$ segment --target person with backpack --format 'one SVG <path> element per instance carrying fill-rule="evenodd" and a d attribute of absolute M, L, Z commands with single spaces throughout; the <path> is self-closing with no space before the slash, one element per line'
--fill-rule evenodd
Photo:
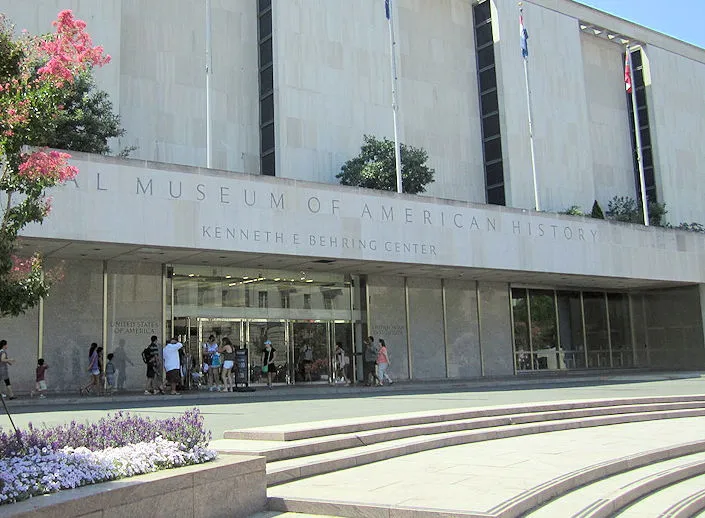
<path fill-rule="evenodd" d="M 160 383 L 157 382 L 157 371 L 161 370 L 160 353 L 157 335 L 152 335 L 150 344 L 142 351 L 142 359 L 146 366 L 146 376 L 147 380 L 144 394 L 149 395 L 158 393 L 164 393 Z"/>

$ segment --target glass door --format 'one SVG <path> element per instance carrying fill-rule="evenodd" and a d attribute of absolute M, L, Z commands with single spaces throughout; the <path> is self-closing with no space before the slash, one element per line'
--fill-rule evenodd
<path fill-rule="evenodd" d="M 286 321 L 267 321 L 251 320 L 246 323 L 247 335 L 246 340 L 250 366 L 249 370 L 250 378 L 250 383 L 256 385 L 267 384 L 267 375 L 262 373 L 262 361 L 265 341 L 270 340 L 276 352 L 274 363 L 277 371 L 273 374 L 272 382 L 276 384 L 289 383 L 291 378 L 290 373 L 290 364 L 288 328 Z"/>
<path fill-rule="evenodd" d="M 314 321 L 295 321 L 290 323 L 292 362 L 294 369 L 293 378 L 296 383 L 327 383 L 332 381 L 331 358 L 331 339 L 330 322 Z"/>

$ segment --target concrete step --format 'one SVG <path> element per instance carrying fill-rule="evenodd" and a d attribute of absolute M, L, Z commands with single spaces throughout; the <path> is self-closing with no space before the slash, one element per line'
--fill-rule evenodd
<path fill-rule="evenodd" d="M 645 518 L 662 516 L 663 511 L 679 500 L 671 491 L 679 476 L 685 478 L 689 481 L 700 478 L 699 472 L 705 469 L 705 453 L 697 453 L 659 462 L 626 471 L 591 483 L 559 496 L 541 507 L 526 514 L 527 518 L 553 518 L 557 516 L 578 516 L 586 518 L 600 516 L 627 516 Z M 643 495 L 648 495 L 635 504 Z"/>
<path fill-rule="evenodd" d="M 701 416 L 705 415 L 705 408 L 670 410 L 553 420 L 530 423 L 503 425 L 477 430 L 464 430 L 401 438 L 375 444 L 360 446 L 319 454 L 310 455 L 267 463 L 267 482 L 269 486 L 343 469 L 437 448 L 502 438 L 561 430 L 661 419 Z"/>
<path fill-rule="evenodd" d="M 224 439 L 236 439 L 270 441 L 291 441 L 394 427 L 407 426 L 514 414 L 583 409 L 599 407 L 613 407 L 646 404 L 705 402 L 705 395 L 696 394 L 681 396 L 664 396 L 566 401 L 485 407 L 469 409 L 455 409 L 432 412 L 418 412 L 399 415 L 368 417 L 364 418 L 331 420 L 314 423 L 298 423 L 249 429 L 231 430 L 224 432 Z"/>
<path fill-rule="evenodd" d="M 693 516 L 705 510 L 705 475 L 699 475 L 677 483 L 650 494 L 623 510 L 617 515 L 621 518 L 685 518 Z"/>
<path fill-rule="evenodd" d="M 344 517 L 369 516 L 411 516 L 427 518 L 442 518 L 454 516 L 470 516 L 478 518 L 513 518 L 526 515 L 529 511 L 572 491 L 605 478 L 610 478 L 622 473 L 629 473 L 642 468 L 657 467 L 630 486 L 620 486 L 619 490 L 608 495 L 612 498 L 598 500 L 598 505 L 590 508 L 594 513 L 584 516 L 613 516 L 613 510 L 639 497 L 638 492 L 644 494 L 664 485 L 670 484 L 679 478 L 688 477 L 705 470 L 705 440 L 646 451 L 591 465 L 553 478 L 521 492 L 490 509 L 482 512 L 461 512 L 450 510 L 394 507 L 347 502 L 289 497 L 270 497 L 267 504 L 270 510 L 332 514 Z M 566 507 L 545 516 L 559 517 L 579 515 Z M 579 507 L 574 511 L 579 512 L 583 508 Z M 658 465 L 666 461 L 671 463 Z"/>
<path fill-rule="evenodd" d="M 317 432 L 326 428 L 332 433 L 327 436 L 314 436 L 306 439 L 284 440 L 224 439 L 212 441 L 211 446 L 222 453 L 254 455 L 263 455 L 270 462 L 346 449 L 409 437 L 437 434 L 454 431 L 482 429 L 508 425 L 551 421 L 574 418 L 686 409 L 705 409 L 705 401 L 700 398 L 690 401 L 626 404 L 590 407 L 518 412 L 512 409 L 503 414 L 485 417 L 484 416 L 455 419 L 459 415 L 464 415 L 466 411 L 453 411 L 446 414 L 447 420 L 382 428 L 376 428 L 349 433 L 336 433 L 340 428 L 335 425 L 327 427 L 317 423 L 311 428 Z M 438 414 L 430 414 L 413 416 L 416 421 L 426 418 L 438 419 Z M 391 416 L 388 422 L 397 423 L 405 419 Z M 264 429 L 258 436 L 268 436 L 268 430 Z M 305 430 L 299 427 L 298 433 Z"/>

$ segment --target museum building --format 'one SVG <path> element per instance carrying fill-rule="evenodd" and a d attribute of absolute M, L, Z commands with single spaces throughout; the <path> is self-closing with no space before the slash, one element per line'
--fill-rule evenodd
<path fill-rule="evenodd" d="M 705 223 L 702 135 L 705 131 L 705 50 L 568 0 L 532 0 L 522 4 L 530 55 L 522 57 L 518 7 L 513 0 L 395 0 L 390 8 L 395 30 L 401 141 L 426 150 L 436 178 L 420 196 L 340 186 L 336 177 L 343 163 L 358 154 L 364 134 L 393 137 L 389 35 L 383 0 L 203 0 L 106 0 L 99 2 L 66 1 L 62 5 L 87 22 L 91 36 L 112 55 L 112 63 L 95 73 L 100 88 L 109 92 L 126 132 L 112 148 L 136 147 L 128 159 L 72 152 L 80 176 L 53 192 L 53 211 L 46 221 L 23 231 L 22 253 L 40 252 L 60 279 L 37 308 L 0 324 L 12 358 L 11 379 L 19 392 L 32 388 L 37 357 L 47 360 L 51 390 L 72 391 L 86 375 L 88 345 L 97 342 L 114 355 L 120 389 L 139 389 L 145 384 L 141 352 L 152 334 L 182 339 L 197 366 L 200 346 L 211 333 L 249 352 L 246 380 L 259 384 L 262 343 L 269 338 L 277 352 L 277 383 L 335 383 L 335 346 L 339 341 L 351 361 L 347 375 L 362 380 L 362 337 L 383 338 L 389 347 L 393 379 L 428 380 L 520 376 L 543 372 L 705 368 L 705 233 L 560 214 L 574 205 L 588 212 L 596 199 L 604 209 L 616 195 L 666 204 L 666 223 Z M 0 2 L 0 9 L 21 29 L 45 33 L 56 15 L 55 1 Z M 625 93 L 625 58 L 630 63 L 634 95 Z M 312 365 L 302 369 L 305 346 L 312 347 Z M 529 139 L 529 105 L 534 137 Z"/>

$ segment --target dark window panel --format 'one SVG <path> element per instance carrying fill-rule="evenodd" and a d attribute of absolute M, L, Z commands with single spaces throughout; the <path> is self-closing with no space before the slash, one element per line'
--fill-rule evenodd
<path fill-rule="evenodd" d="M 272 35 L 272 14 L 271 9 L 263 14 L 259 18 L 259 31 L 258 35 L 260 40 Z"/>
<path fill-rule="evenodd" d="M 497 86 L 496 71 L 493 66 L 480 72 L 479 76 L 480 92 L 484 92 Z"/>
<path fill-rule="evenodd" d="M 487 190 L 487 203 L 497 205 L 505 205 L 506 201 L 505 200 L 504 186 L 499 186 Z"/>
<path fill-rule="evenodd" d="M 642 155 L 643 163 L 645 168 L 653 168 L 653 157 L 652 153 L 650 149 L 646 150 L 642 153 Z"/>
<path fill-rule="evenodd" d="M 274 67 L 270 66 L 260 71 L 260 95 L 263 95 L 273 90 L 273 68 Z"/>
<path fill-rule="evenodd" d="M 640 133 L 641 135 L 641 142 L 642 148 L 649 146 L 651 146 L 651 141 L 650 132 L 648 127 L 641 129 Z"/>
<path fill-rule="evenodd" d="M 633 83 L 637 90 L 643 87 L 644 87 L 644 80 L 643 71 L 641 70 L 635 70 L 634 72 Z"/>
<path fill-rule="evenodd" d="M 260 67 L 264 67 L 272 64 L 273 59 L 272 46 L 272 38 L 268 38 L 260 44 L 259 49 L 259 59 Z"/>
<path fill-rule="evenodd" d="M 266 97 L 260 101 L 260 124 L 265 124 L 274 120 L 274 101 L 273 94 L 271 94 Z"/>
<path fill-rule="evenodd" d="M 271 0 L 259 0 L 258 2 L 258 6 L 259 12 L 261 12 L 271 7 Z"/>
<path fill-rule="evenodd" d="M 502 154 L 501 139 L 498 137 L 494 138 L 494 139 L 484 142 L 484 157 L 486 162 L 497 160 L 502 158 Z"/>
<path fill-rule="evenodd" d="M 500 126 L 499 115 L 498 113 L 484 118 L 482 120 L 483 138 L 488 138 L 500 134 Z"/>
<path fill-rule="evenodd" d="M 489 186 L 503 184 L 503 163 L 501 161 L 486 165 L 485 169 L 486 177 L 486 185 Z"/>
<path fill-rule="evenodd" d="M 632 62 L 632 66 L 633 68 L 637 68 L 642 66 L 642 55 L 640 51 L 635 51 L 631 53 Z"/>
<path fill-rule="evenodd" d="M 638 88 L 635 93 L 636 95 L 637 102 L 637 106 L 641 106 L 645 104 L 646 102 L 646 93 L 645 88 Z"/>
<path fill-rule="evenodd" d="M 261 157 L 261 175 L 275 176 L 275 153 L 273 152 L 268 154 Z"/>
<path fill-rule="evenodd" d="M 480 47 L 485 44 L 493 42 L 492 26 L 490 20 L 488 22 L 476 27 L 475 36 L 476 34 L 476 46 Z"/>
<path fill-rule="evenodd" d="M 477 51 L 477 63 L 478 68 L 482 69 L 487 67 L 495 63 L 494 53 L 494 49 L 493 45 L 489 45 L 489 46 L 482 48 Z"/>
<path fill-rule="evenodd" d="M 496 90 L 483 94 L 481 97 L 481 112 L 483 116 L 498 111 L 498 99 Z"/>
<path fill-rule="evenodd" d="M 489 0 L 484 2 L 483 2 L 476 5 L 473 10 L 474 12 L 475 24 L 477 25 L 491 18 L 491 13 L 490 4 Z"/>
<path fill-rule="evenodd" d="M 274 149 L 275 141 L 274 128 L 274 124 L 273 122 L 263 126 L 261 129 L 261 153 L 265 153 L 270 150 Z"/>
<path fill-rule="evenodd" d="M 650 168 L 644 168 L 644 174 L 645 184 L 647 188 L 647 192 L 650 187 L 651 187 L 655 185 L 655 177 L 654 170 L 651 166 Z"/>

